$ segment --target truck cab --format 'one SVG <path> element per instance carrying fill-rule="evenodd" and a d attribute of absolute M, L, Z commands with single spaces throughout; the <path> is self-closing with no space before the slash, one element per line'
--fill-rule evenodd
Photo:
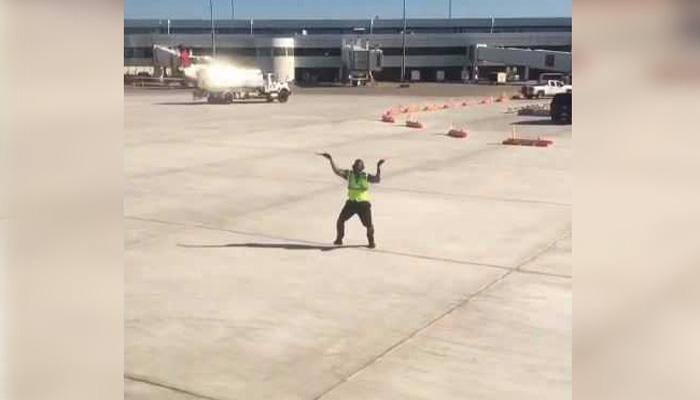
<path fill-rule="evenodd" d="M 536 98 L 550 97 L 560 93 L 571 93 L 572 89 L 572 85 L 567 85 L 563 82 L 559 80 L 549 80 L 544 83 L 532 85 L 524 85 L 522 88 L 522 92 L 525 97 L 529 99 Z"/>

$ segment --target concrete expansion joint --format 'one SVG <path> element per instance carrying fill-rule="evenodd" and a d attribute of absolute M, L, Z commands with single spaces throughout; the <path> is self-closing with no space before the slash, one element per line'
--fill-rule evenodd
<path fill-rule="evenodd" d="M 468 295 L 446 310 L 398 341 L 393 344 L 380 353 L 363 364 L 357 369 L 311 399 L 314 400 L 321 400 L 327 395 L 345 383 L 357 376 L 370 367 L 389 355 L 403 345 L 409 342 L 420 334 L 433 326 L 438 322 L 458 309 L 464 307 L 472 300 L 502 281 L 517 270 L 511 269 L 491 281 L 486 283 L 474 292 Z"/>
<path fill-rule="evenodd" d="M 557 234 L 555 238 L 542 248 L 538 250 L 532 255 L 524 259 L 524 260 L 517 264 L 514 270 L 520 272 L 530 272 L 528 271 L 523 271 L 521 268 L 527 264 L 535 260 L 553 248 L 556 244 L 570 235 L 571 235 L 571 226 L 568 226 L 567 228 L 561 231 Z M 571 277 L 566 275 L 562 275 L 562 277 Z M 555 276 L 558 274 L 550 274 Z"/>
<path fill-rule="evenodd" d="M 313 153 L 317 146 L 316 145 L 308 147 L 302 147 L 286 148 L 266 154 L 262 156 L 257 156 L 238 158 L 227 158 L 194 166 L 178 168 L 169 168 L 157 172 L 128 175 L 130 179 L 153 177 L 184 172 L 205 173 L 207 168 L 219 166 L 232 161 L 257 161 L 264 160 L 291 154 L 308 154 Z M 349 140 L 345 140 L 325 145 L 324 148 L 328 149 L 332 149 L 356 143 L 360 141 L 384 140 L 389 138 L 403 136 L 403 132 L 382 135 L 373 134 L 360 136 Z M 278 147 L 256 147 L 274 150 L 278 150 Z M 178 143 L 181 141 L 166 141 L 169 143 Z M 263 133 L 269 130 L 264 130 L 254 133 Z M 250 135 L 249 131 L 246 135 Z"/>
<path fill-rule="evenodd" d="M 164 389 L 194 398 L 208 400 L 237 400 L 232 398 L 214 397 L 202 394 L 197 393 L 186 389 L 179 388 L 169 384 L 160 382 L 147 378 L 143 377 L 139 377 L 125 373 L 124 377 L 125 379 L 157 387 Z"/>
<path fill-rule="evenodd" d="M 522 266 L 536 259 L 554 247 L 557 243 L 571 234 L 571 226 L 556 235 L 555 239 L 550 242 L 543 248 L 537 251 L 514 268 L 503 267 L 507 271 L 495 279 L 487 283 L 475 292 L 469 295 L 449 308 L 445 311 L 397 342 L 392 345 L 378 355 L 371 359 L 356 370 L 327 389 L 317 396 L 312 400 L 321 400 L 328 394 L 354 377 L 360 374 L 365 370 L 381 360 L 394 351 L 434 325 L 439 321 L 452 313 L 456 310 L 465 306 L 471 301 L 504 280 L 513 273 L 528 273 L 532 272 L 519 270 Z M 566 278 L 572 278 L 565 275 L 538 273 L 538 275 L 556 276 Z"/>
<path fill-rule="evenodd" d="M 356 247 L 348 248 L 349 251 L 369 251 L 373 252 L 427 260 L 438 261 L 448 263 L 498 269 L 526 274 L 557 277 L 564 278 L 572 278 L 568 275 L 558 274 L 539 271 L 535 271 L 519 270 L 521 266 L 533 260 L 538 256 L 550 249 L 555 243 L 568 235 L 569 230 L 563 235 L 550 244 L 544 249 L 539 251 L 531 258 L 520 264 L 516 267 L 509 267 L 503 265 L 464 260 L 460 260 L 419 254 L 401 252 L 384 249 L 374 249 L 370 250 L 362 247 Z M 299 243 L 322 246 L 326 243 L 299 239 L 295 239 L 284 237 L 260 233 L 243 231 L 219 227 L 214 227 L 202 224 L 167 221 L 155 219 L 132 216 L 126 216 L 123 218 L 138 221 L 194 228 L 231 233 L 258 238 L 262 238 L 272 240 L 279 240 L 292 243 Z M 132 244 L 131 248 L 137 247 Z"/>
<path fill-rule="evenodd" d="M 468 200 L 490 200 L 508 203 L 519 203 L 543 205 L 559 207 L 571 207 L 573 204 L 553 201 L 514 198 L 478 195 L 462 194 L 457 194 L 424 190 L 409 189 L 387 186 L 375 188 L 377 192 L 387 191 L 388 192 L 401 192 L 415 194 L 420 194 L 448 198 L 452 198 Z"/>

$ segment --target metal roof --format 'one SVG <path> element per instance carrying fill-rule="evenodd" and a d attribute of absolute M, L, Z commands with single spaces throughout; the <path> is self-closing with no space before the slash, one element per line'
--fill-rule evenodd
<path fill-rule="evenodd" d="M 357 27 L 369 27 L 371 19 L 253 19 L 255 27 L 261 29 L 302 29 L 306 28 L 345 29 L 351 29 Z M 446 27 L 473 28 L 491 27 L 492 18 L 443 18 L 441 19 L 407 19 L 407 25 L 412 28 L 442 28 Z M 572 18 L 563 18 L 493 18 L 494 28 L 505 27 L 572 27 Z M 124 28 L 140 28 L 163 27 L 167 26 L 168 19 L 125 19 Z M 211 24 L 209 19 L 172 19 L 169 24 L 173 28 L 206 28 Z M 217 27 L 246 28 L 250 25 L 250 19 L 219 19 L 214 21 Z M 399 28 L 403 26 L 403 19 L 379 19 L 374 19 L 374 28 Z"/>

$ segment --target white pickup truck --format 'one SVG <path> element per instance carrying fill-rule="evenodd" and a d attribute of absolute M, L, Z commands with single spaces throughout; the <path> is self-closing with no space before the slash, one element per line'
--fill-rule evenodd
<path fill-rule="evenodd" d="M 527 99 L 537 98 L 541 98 L 546 96 L 550 97 L 560 93 L 572 93 L 572 86 L 565 84 L 561 81 L 557 80 L 548 80 L 547 82 L 531 85 L 524 85 L 522 88 L 522 93 Z"/>

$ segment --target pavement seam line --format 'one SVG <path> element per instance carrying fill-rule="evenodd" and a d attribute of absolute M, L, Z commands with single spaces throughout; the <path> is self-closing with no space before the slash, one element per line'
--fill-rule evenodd
<path fill-rule="evenodd" d="M 134 179 L 154 177 L 170 174 L 185 173 L 196 173 L 200 170 L 206 171 L 206 168 L 215 167 L 231 161 L 258 161 L 291 154 L 309 154 L 315 152 L 318 146 L 315 145 L 307 147 L 281 148 L 269 147 L 270 150 L 275 150 L 267 154 L 238 158 L 236 157 L 223 159 L 206 163 L 180 168 L 176 167 L 168 168 L 150 173 L 145 173 L 129 175 L 127 179 Z M 406 133 L 402 132 L 400 133 L 392 133 L 380 136 L 374 135 L 365 135 L 358 138 L 349 139 L 331 143 L 323 147 L 329 149 L 355 143 L 359 140 L 381 140 L 403 135 Z"/>
<path fill-rule="evenodd" d="M 214 397 L 194 392 L 189 390 L 176 387 L 169 384 L 158 382 L 154 380 L 147 378 L 143 377 L 139 377 L 125 373 L 124 378 L 132 381 L 150 385 L 158 387 L 182 394 L 189 396 L 207 400 L 225 400 L 227 399 Z"/>
<path fill-rule="evenodd" d="M 355 143 L 359 139 L 370 141 L 375 140 L 382 140 L 396 136 L 403 136 L 407 133 L 403 132 L 394 133 L 378 136 L 374 134 L 370 135 L 364 135 L 357 138 L 335 142 L 324 147 L 328 149 Z M 244 157 L 243 160 L 256 160 L 263 159 L 290 154 L 300 153 L 302 154 L 314 151 L 311 147 L 306 147 L 302 148 L 286 148 L 258 157 Z M 423 163 L 413 167 L 396 170 L 391 176 L 402 175 L 420 168 L 424 165 L 431 165 L 432 169 L 436 165 L 454 162 L 455 159 L 460 160 L 464 158 L 463 154 L 449 159 L 437 160 L 429 160 Z M 238 160 L 235 158 L 220 160 L 209 163 L 202 164 L 198 166 L 182 168 L 168 168 L 163 174 L 187 172 L 192 172 L 196 173 L 197 169 L 209 167 L 233 160 Z M 128 177 L 129 179 L 134 178 L 160 176 L 163 172 L 156 172 L 151 174 L 138 174 Z M 473 154 L 480 154 L 485 151 L 489 152 L 494 149 L 484 147 L 468 153 L 467 157 Z"/>
<path fill-rule="evenodd" d="M 483 286 L 475 292 L 469 295 L 461 301 L 450 307 L 444 312 L 436 317 L 401 340 L 397 342 L 369 361 L 361 366 L 356 370 L 339 381 L 311 400 L 320 400 L 325 396 L 354 377 L 360 374 L 365 370 L 373 365 L 398 348 L 434 325 L 443 318 L 449 315 L 456 310 L 466 305 L 472 300 L 502 281 L 515 272 L 527 272 L 519 270 L 522 266 L 537 258 L 552 248 L 558 242 L 570 234 L 571 227 L 567 227 L 564 232 L 557 235 L 555 239 L 542 249 L 536 252 L 532 256 L 527 258 L 515 268 L 508 268 L 509 270 L 499 277 Z"/>
<path fill-rule="evenodd" d="M 312 400 L 320 400 L 337 388 L 347 382 L 387 356 L 395 350 L 431 327 L 445 317 L 449 315 L 456 310 L 466 305 L 472 300 L 500 282 L 516 271 L 514 270 L 509 270 L 502 275 L 490 282 L 486 284 L 460 301 L 429 321 L 425 324 L 412 332 L 407 336 L 393 344 L 379 354 L 360 366 L 360 367 L 319 394 L 312 398 Z"/>
<path fill-rule="evenodd" d="M 566 278 L 571 278 L 565 275 L 542 273 L 534 271 L 525 271 L 519 270 L 522 266 L 534 260 L 552 248 L 557 243 L 570 234 L 570 228 L 567 228 L 563 233 L 559 235 L 546 246 L 519 264 L 516 268 L 512 268 L 494 265 L 480 265 L 486 267 L 506 269 L 505 273 L 477 290 L 412 332 L 407 336 L 393 344 L 349 374 L 319 394 L 312 398 L 312 400 L 320 400 L 337 388 L 347 382 L 387 356 L 395 350 L 431 327 L 444 318 L 465 305 L 514 273 L 528 273 Z M 200 394 L 170 385 L 131 375 L 125 375 L 126 379 L 152 385 L 187 395 L 207 400 L 225 400 L 223 399 Z M 256 237 L 276 238 L 274 236 L 237 231 L 221 228 L 214 228 L 202 225 L 197 225 L 201 228 L 229 232 Z M 432 259 L 463 264 L 475 264 L 446 259 L 440 259 L 424 256 L 385 251 L 381 251 L 385 253 L 413 257 Z M 193 226 L 190 224 L 145 219 L 136 217 L 125 217 L 132 219 L 185 226 Z M 311 241 L 303 241 L 299 242 L 316 243 Z M 290 240 L 283 238 L 277 238 L 283 240 Z"/>
<path fill-rule="evenodd" d="M 432 191 L 409 189 L 404 189 L 384 186 L 377 188 L 377 192 L 385 191 L 392 192 L 402 192 L 406 193 L 439 196 L 451 198 L 456 198 L 466 200 L 488 200 L 492 201 L 520 203 L 543 205 L 563 207 L 571 207 L 573 204 L 567 203 L 543 200 L 526 199 L 492 196 L 488 196 L 465 194 L 455 194 Z"/>
<path fill-rule="evenodd" d="M 491 268 L 528 274 L 565 278 L 572 278 L 568 275 L 551 273 L 539 271 L 519 270 L 521 269 L 501 265 L 461 260 L 409 253 L 380 249 L 371 249 L 372 252 L 395 255 L 399 256 L 464 265 L 476 266 L 487 268 Z M 208 230 L 232 233 L 246 236 L 291 242 L 316 245 L 324 245 L 324 243 L 300 239 L 292 239 L 285 237 L 269 235 L 261 233 L 248 232 L 225 228 L 213 227 L 201 224 L 195 224 L 131 216 L 125 216 L 124 218 L 138 221 L 180 226 L 185 227 L 191 227 Z M 556 241 L 561 240 L 561 238 L 549 245 L 544 251 L 538 251 L 534 258 L 550 248 Z M 360 248 L 349 248 L 349 250 L 360 251 L 370 251 Z"/>
<path fill-rule="evenodd" d="M 337 125 L 349 123 L 355 123 L 359 121 L 366 122 L 378 122 L 380 121 L 376 118 L 369 116 L 361 117 L 360 116 L 337 119 L 326 121 L 319 121 L 316 123 L 310 123 L 306 121 L 290 127 L 292 130 L 327 125 Z M 181 142 L 181 140 L 161 140 L 163 139 L 135 143 L 127 145 L 127 147 L 137 147 L 154 143 L 172 143 Z M 500 119 L 504 116 L 498 114 L 496 115 L 473 119 L 471 123 L 478 122 L 483 122 Z M 275 129 L 271 128 L 269 129 L 247 130 L 240 136 L 253 136 Z M 216 136 L 201 136 L 197 140 L 216 140 Z M 129 126 L 126 130 L 136 129 L 138 128 Z M 377 137 L 376 135 L 367 136 L 367 138 Z M 207 127 L 212 130 L 217 129 L 216 127 Z M 443 98 L 439 97 L 434 100 L 439 101 Z M 476 99 L 482 97 L 476 96 L 472 96 Z"/>
<path fill-rule="evenodd" d="M 538 271 L 520 270 L 516 268 L 494 264 L 475 262 L 452 259 L 432 256 L 409 253 L 387 250 L 379 249 L 375 249 L 372 251 L 376 252 L 401 256 L 415 258 L 437 261 L 455 264 L 469 265 L 489 268 L 493 268 L 521 273 L 564 278 L 572 278 L 568 275 Z"/>
<path fill-rule="evenodd" d="M 537 259 L 544 254 L 550 250 L 558 243 L 565 238 L 571 234 L 571 226 L 566 227 L 559 235 L 546 246 L 540 250 L 536 252 L 531 256 L 526 258 L 513 269 L 519 272 L 530 272 L 532 271 L 522 270 L 521 268 L 531 262 Z"/>
<path fill-rule="evenodd" d="M 405 193 L 443 197 L 452 199 L 469 200 L 486 200 L 510 203 L 517 203 L 563 207 L 572 207 L 571 203 L 558 202 L 554 201 L 505 197 L 476 195 L 472 194 L 457 194 L 426 190 L 406 189 L 383 185 L 375 188 L 376 192 L 392 192 Z M 271 181 L 288 181 L 288 178 L 277 178 L 261 175 L 242 174 L 240 175 L 230 175 L 230 177 L 235 178 L 257 179 Z M 330 180 L 300 178 L 296 181 L 313 184 L 331 184 Z M 192 173 L 208 176 L 208 171 L 196 171 Z M 334 184 L 334 188 L 338 185 Z M 185 172 L 184 170 L 179 172 Z"/>

